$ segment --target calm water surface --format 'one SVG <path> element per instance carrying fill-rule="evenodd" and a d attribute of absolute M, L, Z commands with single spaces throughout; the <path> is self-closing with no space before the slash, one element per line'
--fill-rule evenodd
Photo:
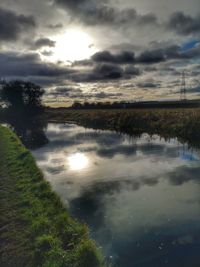
<path fill-rule="evenodd" d="M 34 155 L 46 178 L 68 207 L 72 215 L 88 224 L 93 238 L 98 242 L 107 258 L 107 261 L 118 267 L 200 267 L 200 151 L 188 149 L 186 145 L 181 145 L 174 139 L 167 142 L 157 136 L 150 137 L 145 134 L 138 138 L 133 138 L 108 131 L 96 131 L 70 124 L 48 124 L 46 134 L 50 142 L 39 149 L 33 151 Z"/>

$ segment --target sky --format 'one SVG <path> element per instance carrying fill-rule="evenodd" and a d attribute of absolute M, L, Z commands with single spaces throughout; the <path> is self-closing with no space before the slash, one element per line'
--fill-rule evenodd
<path fill-rule="evenodd" d="M 118 101 L 166 100 L 180 99 L 181 77 L 184 70 L 186 78 L 187 98 L 191 99 L 200 98 L 200 0 L 101 0 L 8 0 L 0 0 L 0 78 L 8 80 L 19 79 L 31 81 L 42 86 L 45 90 L 44 102 L 48 105 L 68 106 L 75 101 Z"/>

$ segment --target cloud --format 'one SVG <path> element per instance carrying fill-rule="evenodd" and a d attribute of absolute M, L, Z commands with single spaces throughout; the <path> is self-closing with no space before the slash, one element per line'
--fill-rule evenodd
<path fill-rule="evenodd" d="M 184 60 L 197 59 L 200 55 L 200 45 L 196 45 L 195 47 L 189 50 L 182 52 L 180 46 L 171 46 L 161 49 L 148 50 L 143 52 L 136 56 L 134 56 L 134 52 L 130 51 L 124 51 L 114 54 L 108 51 L 99 52 L 93 55 L 90 59 L 74 62 L 71 66 L 67 66 L 44 62 L 41 61 L 39 54 L 35 53 L 30 53 L 24 54 L 5 52 L 0 54 L 0 66 L 4 66 L 0 70 L 0 76 L 10 78 L 14 77 L 21 78 L 33 78 L 37 81 L 47 84 L 48 80 L 52 83 L 54 77 L 55 83 L 58 82 L 69 80 L 75 82 L 84 82 L 88 83 L 97 82 L 106 82 L 111 81 L 111 82 L 130 79 L 143 74 L 143 67 L 139 68 L 138 64 L 146 65 L 165 62 L 171 60 Z M 157 88 L 161 85 L 148 80 L 143 80 L 137 84 L 136 84 L 138 88 Z M 36 40 L 37 46 L 48 45 L 53 46 L 54 42 L 47 38 L 43 38 Z M 44 49 L 41 53 L 45 56 L 50 56 L 53 52 Z M 149 72 L 147 67 L 144 72 Z M 95 97 L 101 98 L 101 95 Z M 104 96 L 102 93 L 102 99 Z M 111 95 L 107 97 L 113 97 Z"/>
<path fill-rule="evenodd" d="M 200 15 L 196 16 L 197 17 L 192 17 L 188 15 L 186 15 L 182 12 L 177 12 L 172 14 L 167 24 L 167 28 L 174 31 L 179 34 L 184 35 L 196 34 L 200 35 Z"/>
<path fill-rule="evenodd" d="M 143 46 L 134 45 L 133 43 L 125 42 L 120 42 L 122 43 L 112 44 L 109 48 L 110 50 L 119 52 L 120 50 L 120 52 L 123 51 L 138 51 L 138 50 L 140 51 Z"/>
<path fill-rule="evenodd" d="M 42 55 L 48 57 L 53 55 L 54 54 L 53 51 L 49 51 L 45 50 L 41 52 Z"/>
<path fill-rule="evenodd" d="M 123 96 L 123 93 L 100 91 L 87 93 L 83 91 L 79 88 L 75 86 L 68 87 L 64 86 L 60 86 L 50 90 L 46 90 L 45 97 L 49 99 L 46 100 L 48 100 L 52 98 L 55 99 L 55 97 L 60 99 L 60 100 L 64 99 L 62 100 L 66 99 L 66 97 L 71 99 L 83 100 L 90 98 L 91 99 L 92 98 L 96 100 L 107 99 L 115 99 L 121 96 Z M 90 138 L 90 141 L 93 137 L 96 138 L 98 137 L 98 141 L 100 137 L 100 136 L 97 135 L 93 136 L 93 134 L 88 134 L 88 135 L 86 138 L 86 136 L 78 135 L 75 137 L 79 139 L 84 137 L 85 141 L 88 136 L 88 139 L 89 140 Z M 111 140 L 110 139 L 110 144 L 112 144 Z"/>
<path fill-rule="evenodd" d="M 176 172 L 173 172 L 168 175 L 168 178 L 171 184 L 179 186 L 190 181 L 195 181 L 193 182 L 199 183 L 199 175 L 200 167 L 194 167 L 192 168 L 187 166 L 185 167 L 180 167 L 176 169 Z"/>
<path fill-rule="evenodd" d="M 126 66 L 125 69 L 125 75 L 126 73 L 127 77 L 131 77 L 138 76 L 142 74 L 142 72 L 139 68 L 132 66 Z"/>
<path fill-rule="evenodd" d="M 196 87 L 194 87 L 187 90 L 188 92 L 189 93 L 193 93 L 191 94 L 195 93 L 199 93 L 200 95 L 200 86 Z"/>
<path fill-rule="evenodd" d="M 61 23 L 57 23 L 55 24 L 49 24 L 48 23 L 47 28 L 51 29 L 56 30 L 63 28 L 63 24 Z"/>
<path fill-rule="evenodd" d="M 142 25 L 157 24 L 157 19 L 155 15 L 150 13 L 144 15 L 138 14 L 134 8 L 127 8 L 120 10 L 115 6 L 111 6 L 110 1 L 106 0 L 101 1 L 93 0 L 55 0 L 54 3 L 60 7 L 68 11 L 71 15 L 73 19 L 78 20 L 88 25 L 94 25 L 98 24 L 109 25 L 122 25 L 131 24 L 136 23 L 134 24 Z"/>
<path fill-rule="evenodd" d="M 71 66 L 92 66 L 94 62 L 92 60 L 88 59 L 83 59 L 85 60 L 80 60 L 72 62 L 69 62 L 73 65 Z"/>
<path fill-rule="evenodd" d="M 200 43 L 198 44 L 194 47 L 193 48 L 186 51 L 187 52 L 182 53 L 183 57 L 187 59 L 188 57 L 188 59 L 192 58 L 199 59 L 200 57 Z"/>
<path fill-rule="evenodd" d="M 7 77 L 9 78 L 16 77 L 24 79 L 25 78 L 34 76 L 52 78 L 61 77 L 65 76 L 66 79 L 70 74 L 74 72 L 75 71 L 66 67 L 60 67 L 57 65 L 50 63 L 41 62 L 40 57 L 37 53 L 30 53 L 24 54 L 4 52 L 5 53 L 0 53 L 0 66 L 4 66 L 0 68 L 0 77 Z"/>
<path fill-rule="evenodd" d="M 199 98 L 199 84 L 193 82 L 193 78 L 198 79 L 199 73 L 198 67 L 200 55 L 199 34 L 199 23 L 198 0 L 182 0 L 183 4 L 172 0 L 167 1 L 162 5 L 159 0 L 133 0 L 60 0 L 42 1 L 36 0 L 31 2 L 26 0 L 0 0 L 0 43 L 1 47 L 0 58 L 0 77 L 11 79 L 16 78 L 27 79 L 40 84 L 54 88 L 63 85 L 75 86 L 75 82 L 82 83 L 83 92 L 73 91 L 59 94 L 59 100 L 66 95 L 71 97 L 74 93 L 75 100 L 84 95 L 90 94 L 100 100 L 114 97 L 115 92 L 123 94 L 120 100 L 131 99 L 141 99 L 145 100 L 152 99 L 177 98 L 178 94 L 172 93 L 179 90 L 180 82 L 180 74 L 183 69 L 189 74 L 186 82 L 192 88 L 188 90 L 188 98 Z M 61 60 L 55 48 L 55 41 L 65 34 L 67 30 L 76 32 L 78 39 L 81 32 L 86 35 L 86 44 L 78 43 L 73 49 L 73 53 L 65 53 L 61 63 L 56 60 Z M 77 59 L 76 50 L 79 45 L 85 50 L 86 58 Z M 67 61 L 69 54 L 74 57 L 78 61 Z M 41 59 L 35 52 L 38 48 Z M 151 81 L 152 76 L 156 81 Z M 76 37 L 71 42 L 75 42 Z M 173 83 L 174 79 L 178 82 Z"/>
<path fill-rule="evenodd" d="M 33 47 L 34 49 L 38 49 L 44 47 L 55 47 L 56 42 L 48 38 L 44 37 L 45 38 L 40 38 L 35 41 Z"/>
<path fill-rule="evenodd" d="M 153 64 L 162 62 L 167 61 L 173 59 L 181 60 L 194 59 L 198 59 L 200 56 L 200 45 L 198 45 L 195 47 L 191 49 L 186 51 L 182 51 L 180 46 L 175 45 L 170 46 L 165 48 L 160 48 L 152 50 L 147 50 L 143 52 L 136 58 L 136 62 L 138 63 L 147 64 Z"/>
<path fill-rule="evenodd" d="M 141 82 L 137 83 L 137 87 L 142 88 L 155 88 L 159 87 L 159 84 L 152 81 L 143 81 L 145 82 Z"/>
<path fill-rule="evenodd" d="M 121 67 L 109 64 L 100 64 L 102 65 L 97 65 L 93 72 L 94 78 L 95 80 L 96 78 L 99 79 L 117 79 L 122 78 L 123 74 L 123 69 Z"/>
<path fill-rule="evenodd" d="M 66 80 L 70 80 L 76 82 L 90 82 L 97 81 L 95 82 L 103 81 L 123 79 L 128 79 L 134 76 L 140 75 L 140 70 L 135 67 L 122 67 L 118 65 L 110 64 L 100 64 L 96 65 L 92 68 L 86 69 L 85 68 L 77 69 L 72 67 L 62 66 L 55 64 L 41 61 L 39 54 L 35 53 L 29 53 L 25 54 L 5 52 L 0 54 L 0 66 L 4 66 L 0 70 L 0 76 L 9 78 L 16 77 L 20 78 L 37 77 L 46 77 L 50 79 L 55 78 L 62 78 Z"/>
<path fill-rule="evenodd" d="M 54 89 L 49 92 L 49 91 L 45 93 L 49 96 L 56 97 L 71 97 L 73 96 L 75 98 L 83 95 L 81 94 L 83 93 L 81 89 L 72 87 L 60 86 L 55 88 Z"/>
<path fill-rule="evenodd" d="M 11 11 L 4 9 L 0 8 L 0 41 L 14 41 L 19 39 L 21 35 L 27 32 L 36 28 L 36 24 L 35 20 L 33 16 L 28 16 L 21 14 L 19 15 Z"/>
<path fill-rule="evenodd" d="M 96 66 L 92 69 L 84 71 L 80 71 L 80 73 L 75 73 L 73 76 L 73 80 L 77 82 L 90 82 L 108 80 L 114 80 L 119 79 L 123 77 L 123 70 L 120 66 L 116 66 L 112 64 L 101 64 Z"/>
<path fill-rule="evenodd" d="M 159 50 L 149 51 L 145 51 L 141 53 L 137 59 L 138 64 L 139 63 L 150 64 L 158 63 L 166 60 L 166 58 L 163 50 L 161 49 L 157 49 Z"/>
<path fill-rule="evenodd" d="M 103 92 L 99 92 L 93 95 L 92 96 L 98 99 L 112 98 L 116 98 L 124 95 L 121 93 L 115 93 Z"/>
<path fill-rule="evenodd" d="M 101 51 L 103 52 L 98 52 L 93 55 L 91 59 L 95 62 L 101 62 L 112 63 L 123 64 L 127 64 L 134 63 L 135 61 L 135 57 L 133 52 L 129 51 L 124 51 L 120 53 L 116 54 L 112 54 L 111 52 L 107 51 Z"/>
<path fill-rule="evenodd" d="M 200 56 L 200 45 L 198 44 L 194 47 L 186 51 L 182 51 L 181 47 L 177 45 L 173 45 L 163 48 L 158 48 L 150 50 L 146 50 L 135 56 L 135 53 L 132 51 L 123 51 L 114 54 L 109 51 L 101 51 L 96 53 L 89 59 L 72 62 L 72 66 L 84 66 L 84 67 L 97 65 L 99 63 L 99 67 L 97 67 L 96 72 L 100 73 L 109 68 L 114 70 L 114 65 L 130 65 L 125 68 L 125 73 L 132 75 L 140 75 L 141 71 L 137 68 L 133 67 L 133 65 L 138 64 L 142 64 L 147 65 L 159 63 L 171 60 L 183 60 L 198 59 Z M 120 78 L 120 73 L 122 73 L 122 67 L 116 67 L 115 69 L 118 74 L 115 73 L 115 78 Z M 148 69 L 149 67 L 145 71 L 156 71 L 156 69 Z"/>
<path fill-rule="evenodd" d="M 106 81 L 111 80 L 128 79 L 134 76 L 140 75 L 140 70 L 137 68 L 125 68 L 121 66 L 113 64 L 108 64 L 102 63 L 97 65 L 91 69 L 87 70 L 81 70 L 80 73 L 76 73 L 72 75 L 72 79 L 77 82 L 89 82 Z"/>
<path fill-rule="evenodd" d="M 118 154 L 125 156 L 129 156 L 137 154 L 136 153 L 136 149 L 134 147 L 125 145 L 119 145 L 116 147 L 106 148 L 102 148 L 97 151 L 97 153 L 100 157 L 111 158 L 112 158 Z"/>
<path fill-rule="evenodd" d="M 200 34 L 200 15 L 195 16 L 187 15 L 180 11 L 172 14 L 166 21 L 158 22 L 158 19 L 156 15 L 152 13 L 147 13 L 139 14 L 135 8 L 130 7 L 120 8 L 119 5 L 114 4 L 109 0 L 98 1 L 96 0 L 75 0 L 77 1 L 69 0 L 54 0 L 54 2 L 58 7 L 62 8 L 68 12 L 71 16 L 72 20 L 76 20 L 88 25 L 92 26 L 99 25 L 105 25 L 115 27 L 131 26 L 148 27 L 153 26 L 157 28 L 173 31 L 177 34 L 183 35 Z"/>

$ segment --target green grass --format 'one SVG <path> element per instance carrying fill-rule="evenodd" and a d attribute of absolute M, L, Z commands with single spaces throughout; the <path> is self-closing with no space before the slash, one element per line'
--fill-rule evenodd
<path fill-rule="evenodd" d="M 48 121 L 58 122 L 73 121 L 79 124 L 87 127 L 91 127 L 99 129 L 105 129 L 114 130 L 134 135 L 139 135 L 143 133 L 153 134 L 157 134 L 167 139 L 177 137 L 180 141 L 187 142 L 192 145 L 196 146 L 200 146 L 200 108 L 174 109 L 132 109 L 110 110 L 78 110 L 56 109 L 50 108 L 52 109 L 46 109 L 46 116 Z"/>
<path fill-rule="evenodd" d="M 52 190 L 48 182 L 45 181 L 42 174 L 38 168 L 32 155 L 21 143 L 14 133 L 4 127 L 0 126 L 0 198 L 1 203 L 0 212 L 1 212 L 0 225 L 1 236 L 0 263 L 0 267 L 65 267 L 104 267 L 102 255 L 94 242 L 88 238 L 88 230 L 86 226 L 72 219 L 62 204 L 59 198 Z"/>

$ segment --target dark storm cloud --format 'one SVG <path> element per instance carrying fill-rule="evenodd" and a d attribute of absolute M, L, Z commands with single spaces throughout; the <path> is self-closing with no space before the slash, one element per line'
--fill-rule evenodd
<path fill-rule="evenodd" d="M 102 24 L 107 25 L 111 24 L 112 25 L 121 25 L 131 23 L 135 23 L 139 25 L 157 24 L 157 18 L 152 14 L 141 15 L 137 13 L 137 11 L 133 8 L 129 8 L 120 10 L 113 6 L 111 6 L 110 2 L 107 0 L 100 1 L 94 0 L 55 0 L 55 4 L 67 10 L 71 14 L 73 19 L 79 20 L 86 24 L 91 25 Z"/>
<path fill-rule="evenodd" d="M 121 78 L 126 78 L 127 74 L 130 74 L 127 70 L 127 69 L 122 68 L 122 67 L 111 64 L 100 64 L 102 65 L 97 65 L 94 69 L 92 74 L 94 79 L 102 79 L 104 80 L 109 79 L 113 80 Z M 139 70 L 137 69 L 135 69 L 135 71 L 131 73 L 132 74 L 140 75 L 139 74 Z"/>
<path fill-rule="evenodd" d="M 32 53 L 22 54 L 5 52 L 0 54 L 0 77 L 18 77 L 24 78 L 37 76 L 38 77 L 49 77 L 49 79 L 62 77 L 66 80 L 71 80 L 77 82 L 84 82 L 103 81 L 123 79 L 128 79 L 134 76 L 140 75 L 140 70 L 134 66 L 126 67 L 122 67 L 118 65 L 110 64 L 99 64 L 89 69 L 82 68 L 78 69 L 71 67 L 61 66 L 54 64 L 50 63 L 42 62 L 39 55 L 36 53 Z M 101 95 L 97 96 L 98 97 L 104 97 Z"/>
<path fill-rule="evenodd" d="M 106 75 L 101 76 L 101 73 L 106 73 L 109 79 L 109 72 L 111 76 L 116 79 L 121 77 L 124 74 L 128 75 L 129 74 L 134 76 L 136 75 L 140 75 L 141 71 L 137 68 L 133 67 L 134 64 L 140 64 L 149 65 L 163 62 L 171 60 L 183 60 L 198 59 L 200 56 L 200 45 L 186 51 L 182 51 L 181 47 L 176 45 L 172 45 L 165 48 L 159 48 L 151 50 L 146 50 L 142 52 L 136 57 L 133 51 L 123 51 L 114 54 L 109 51 L 101 51 L 96 53 L 89 59 L 72 62 L 72 66 L 94 66 L 100 64 L 96 69 L 94 67 L 93 75 L 89 78 L 95 80 L 99 73 L 99 78 L 100 78 Z M 129 65 L 125 69 L 120 66 L 122 65 Z M 154 68 L 148 71 L 156 71 L 156 69 Z M 114 70 L 111 73 L 110 72 L 110 69 Z M 148 70 L 148 68 L 145 69 Z"/>
<path fill-rule="evenodd" d="M 95 62 L 103 62 L 112 63 L 123 64 L 127 64 L 134 63 L 135 61 L 135 57 L 133 52 L 129 51 L 124 51 L 120 53 L 116 54 L 112 54 L 111 52 L 107 51 L 101 51 L 103 52 L 98 52 L 93 55 L 91 59 Z"/>
<path fill-rule="evenodd" d="M 91 57 L 91 59 L 84 61 L 85 60 L 73 63 L 71 67 L 64 66 L 50 63 L 42 62 L 38 54 L 36 53 L 32 53 L 22 54 L 5 52 L 0 54 L 0 76 L 3 77 L 43 77 L 42 80 L 46 83 L 48 82 L 48 77 L 51 82 L 54 76 L 55 80 L 58 78 L 75 82 L 99 82 L 129 79 L 142 74 L 142 70 L 133 64 L 141 64 L 146 65 L 163 62 L 172 59 L 183 60 L 197 59 L 200 55 L 200 47 L 198 44 L 197 46 L 185 52 L 182 52 L 180 47 L 176 46 L 171 46 L 164 49 L 157 49 L 149 51 L 145 51 L 136 57 L 134 57 L 134 52 L 122 52 L 117 54 L 113 54 L 105 51 L 97 53 Z M 149 88 L 154 88 L 159 85 L 151 82 L 144 82 L 138 83 L 138 87 Z M 50 39 L 39 39 L 37 42 L 38 45 L 54 45 Z M 53 51 L 43 51 L 42 54 L 49 57 Z M 99 95 L 98 98 L 104 97 L 104 95 Z M 76 67 L 80 64 L 81 68 Z M 108 96 L 112 98 L 112 95 Z M 46 77 L 45 82 L 44 77 Z"/>
<path fill-rule="evenodd" d="M 123 70 L 121 67 L 109 64 L 100 64 L 91 70 L 84 72 L 77 74 L 74 75 L 74 79 L 75 81 L 90 82 L 102 80 L 112 80 L 119 79 L 123 77 Z"/>
<path fill-rule="evenodd" d="M 110 98 L 114 98 L 119 97 L 124 95 L 121 93 L 115 93 L 103 92 L 99 92 L 93 95 L 95 98 L 101 99 Z"/>
<path fill-rule="evenodd" d="M 77 88 L 62 87 L 58 87 L 55 89 L 56 93 L 63 94 L 67 94 L 71 92 L 82 93 L 82 90 Z"/>
<path fill-rule="evenodd" d="M 75 73 L 72 77 L 73 80 L 79 82 L 85 82 L 104 81 L 111 80 L 128 79 L 134 76 L 140 75 L 140 70 L 137 68 L 127 69 L 129 68 L 124 68 L 120 66 L 112 64 L 98 64 L 93 68 L 88 71 L 82 71 L 79 73 Z"/>
<path fill-rule="evenodd" d="M 13 53 L 8 53 L 4 52 L 6 53 L 0 53 L 0 76 L 3 77 L 19 77 L 24 78 L 30 76 L 42 76 L 51 78 L 52 77 L 58 77 L 63 76 L 68 77 L 66 76 L 74 72 L 72 69 L 69 69 L 65 67 L 60 67 L 54 64 L 41 62 L 39 55 L 36 53 L 21 54 Z"/>
<path fill-rule="evenodd" d="M 152 64 L 162 62 L 166 60 L 166 56 L 164 52 L 164 50 L 160 49 L 156 49 L 158 50 L 149 51 L 145 51 L 140 54 L 137 58 L 137 63 Z"/>
<path fill-rule="evenodd" d="M 181 47 L 174 45 L 172 46 L 170 46 L 163 49 L 161 47 L 160 49 L 148 50 L 143 52 L 136 58 L 136 62 L 138 63 L 147 64 L 151 64 L 158 63 L 166 61 L 173 59 L 182 60 L 198 59 L 200 56 L 200 45 L 186 51 L 182 51 L 181 48 Z"/>
<path fill-rule="evenodd" d="M 35 41 L 33 47 L 34 49 L 38 49 L 44 47 L 55 47 L 56 43 L 56 42 L 48 38 L 47 38 L 43 37 L 45 38 L 40 38 Z"/>
<path fill-rule="evenodd" d="M 36 27 L 36 23 L 34 17 L 32 16 L 28 16 L 21 14 L 19 15 L 11 11 L 4 9 L 0 8 L 0 41 L 11 41 L 18 40 L 21 34 L 33 29 Z"/>
<path fill-rule="evenodd" d="M 197 17 L 192 17 L 181 12 L 177 12 L 173 14 L 172 14 L 170 18 L 168 24 L 167 22 L 167 27 L 171 30 L 172 30 L 178 33 L 178 34 L 185 35 L 196 34 L 200 34 L 200 15 L 196 16 Z"/>
<path fill-rule="evenodd" d="M 135 77 L 133 76 L 138 76 L 142 74 L 142 72 L 139 68 L 132 66 L 128 66 L 126 67 L 125 68 L 125 74 L 128 76 Z"/>
<path fill-rule="evenodd" d="M 47 92 L 48 97 L 49 96 L 56 97 L 69 97 L 73 96 L 73 98 L 75 98 L 83 95 L 81 94 L 83 93 L 81 89 L 77 88 L 69 87 L 56 87 L 56 88 L 51 91 L 52 92 Z"/>
<path fill-rule="evenodd" d="M 137 87 L 142 88 L 155 88 L 159 87 L 159 84 L 149 81 L 144 82 L 146 81 L 138 83 L 137 82 Z"/>

